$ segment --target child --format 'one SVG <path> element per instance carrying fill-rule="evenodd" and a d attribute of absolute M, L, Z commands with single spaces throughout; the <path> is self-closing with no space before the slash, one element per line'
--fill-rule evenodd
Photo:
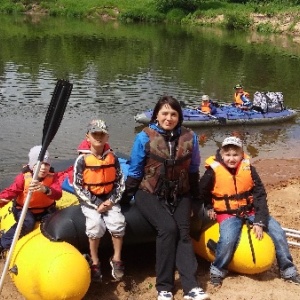
<path fill-rule="evenodd" d="M 212 103 L 210 100 L 208 95 L 203 95 L 202 97 L 202 101 L 200 107 L 198 109 L 203 113 L 212 115 L 216 113 L 216 108 Z"/>
<path fill-rule="evenodd" d="M 82 211 L 86 218 L 86 233 L 89 239 L 89 243 L 91 259 L 91 273 L 93 281 L 101 281 L 102 276 L 101 273 L 98 252 L 101 237 L 105 234 L 106 228 L 110 231 L 112 238 L 114 253 L 110 260 L 110 264 L 112 268 L 112 275 L 116 280 L 120 280 L 124 274 L 124 265 L 121 259 L 121 253 L 123 241 L 123 237 L 125 233 L 125 218 L 121 211 L 119 202 L 125 187 L 124 179 L 118 159 L 111 149 L 107 149 L 107 145 L 109 137 L 107 127 L 104 121 L 100 120 L 92 120 L 88 126 L 87 130 L 86 139 L 90 144 L 90 153 L 83 153 L 79 155 L 74 164 L 74 180 L 73 185 L 76 193 L 81 204 Z"/>
<path fill-rule="evenodd" d="M 248 92 L 244 91 L 243 86 L 240 84 L 238 84 L 234 87 L 235 91 L 234 96 L 235 106 L 245 110 L 250 108 L 252 104 L 250 100 L 249 99 L 250 95 Z"/>
<path fill-rule="evenodd" d="M 223 141 L 221 149 L 217 151 L 216 155 L 209 157 L 206 161 L 206 170 L 200 181 L 200 196 L 205 205 L 208 209 L 208 214 L 211 219 L 216 219 L 220 226 L 220 237 L 216 247 L 216 257 L 210 268 L 210 275 L 211 283 L 216 286 L 220 286 L 227 273 L 227 268 L 235 251 L 243 223 L 243 220 L 248 219 L 253 225 L 253 230 L 255 237 L 259 240 L 263 238 L 263 231 L 267 232 L 273 240 L 276 251 L 276 255 L 281 277 L 286 280 L 300 285 L 300 277 L 294 264 L 289 249 L 285 233 L 278 222 L 274 218 L 270 216 L 267 204 L 267 195 L 262 182 L 255 168 L 250 164 L 249 157 L 244 154 L 242 142 L 238 137 L 228 137 Z"/>
<path fill-rule="evenodd" d="M 50 165 L 49 154 L 47 150 L 39 171 L 37 180 L 32 180 L 33 174 L 35 170 L 39 155 L 42 146 L 36 146 L 31 148 L 29 154 L 29 163 L 23 168 L 22 173 L 18 174 L 13 183 L 7 188 L 0 193 L 0 205 L 1 207 L 13 199 L 13 205 L 12 212 L 17 223 L 19 220 L 25 200 L 29 191 L 33 192 L 30 201 L 21 232 L 20 237 L 24 236 L 33 230 L 35 225 L 35 222 L 43 219 L 51 213 L 55 211 L 55 201 L 60 199 L 62 195 L 62 191 L 58 177 L 54 172 Z M 16 222 L 7 232 L 2 235 L 1 240 L 0 251 L 4 252 L 9 249 L 12 243 L 17 226 Z"/>

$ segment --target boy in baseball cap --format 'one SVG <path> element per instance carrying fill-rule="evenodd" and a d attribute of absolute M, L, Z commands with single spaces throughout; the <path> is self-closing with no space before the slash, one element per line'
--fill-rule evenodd
<path fill-rule="evenodd" d="M 263 184 L 255 168 L 251 165 L 249 156 L 244 153 L 243 148 L 243 144 L 240 138 L 233 136 L 224 139 L 221 149 L 217 150 L 216 155 L 209 157 L 206 161 L 206 170 L 200 181 L 200 198 L 204 203 L 208 211 L 208 216 L 219 223 L 220 229 L 220 237 L 217 243 L 214 241 L 210 240 L 209 244 L 215 244 L 215 259 L 210 268 L 210 275 L 211 283 L 215 286 L 221 286 L 223 280 L 226 276 L 228 272 L 227 268 L 232 258 L 241 233 L 241 229 L 246 218 L 252 225 L 252 229 L 255 236 L 258 240 L 262 239 L 265 231 L 269 234 L 275 246 L 276 255 L 277 261 L 280 271 L 281 278 L 287 281 L 300 284 L 300 277 L 291 255 L 288 245 L 285 233 L 278 222 L 269 214 L 267 202 L 267 195 Z"/>
<path fill-rule="evenodd" d="M 74 177 L 73 186 L 80 202 L 82 211 L 86 219 L 86 233 L 89 240 L 91 267 L 91 275 L 93 281 L 101 281 L 102 277 L 98 252 L 100 241 L 107 229 L 111 233 L 114 251 L 113 255 L 110 259 L 110 264 L 112 268 L 112 275 L 116 280 L 120 280 L 124 274 L 124 265 L 121 259 L 121 253 L 126 224 L 124 215 L 122 214 L 119 202 L 125 189 L 124 177 L 117 157 L 113 152 L 108 145 L 109 134 L 107 124 L 102 120 L 98 119 L 90 122 L 87 127 L 86 139 L 90 147 L 90 152 L 81 153 L 76 160 L 74 166 Z"/>

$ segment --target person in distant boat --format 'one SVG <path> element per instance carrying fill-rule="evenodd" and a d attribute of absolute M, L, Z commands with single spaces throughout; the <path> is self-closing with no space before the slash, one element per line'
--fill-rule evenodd
<path fill-rule="evenodd" d="M 33 180 L 33 175 L 37 166 L 39 156 L 42 146 L 35 146 L 30 149 L 28 156 L 29 160 L 28 164 L 23 168 L 22 173 L 18 174 L 12 184 L 0 193 L 0 208 L 9 202 L 13 200 L 12 212 L 17 223 L 20 218 L 25 201 L 29 192 L 32 192 L 27 212 L 24 219 L 23 226 L 21 230 L 20 237 L 24 236 L 33 230 L 36 222 L 44 219 L 56 210 L 56 200 L 60 199 L 62 195 L 62 190 L 58 175 L 54 171 L 50 164 L 49 152 L 47 150 L 46 152 L 38 174 L 38 179 Z M 4 253 L 9 249 L 12 243 L 17 226 L 16 222 L 7 232 L 3 234 L 0 241 L 0 251 Z"/>
<path fill-rule="evenodd" d="M 132 149 L 129 165 L 128 176 L 126 180 L 126 188 L 123 201 L 128 202 L 134 196 L 135 204 L 142 214 L 153 226 L 156 230 L 156 277 L 157 300 L 173 300 L 175 273 L 177 267 L 180 276 L 184 294 L 184 299 L 197 300 L 209 299 L 208 295 L 200 287 L 196 276 L 198 264 L 193 249 L 190 233 L 191 199 L 197 200 L 199 179 L 200 153 L 197 135 L 191 130 L 182 126 L 183 118 L 182 110 L 179 102 L 171 96 L 163 96 L 156 103 L 149 126 L 143 129 L 136 137 Z"/>
<path fill-rule="evenodd" d="M 252 105 L 252 103 L 249 98 L 250 96 L 250 94 L 248 92 L 244 91 L 243 87 L 241 84 L 237 84 L 234 88 L 235 89 L 234 98 L 234 103 L 236 107 L 243 109 L 250 109 Z"/>
<path fill-rule="evenodd" d="M 202 113 L 210 115 L 214 115 L 217 111 L 216 107 L 215 106 L 211 100 L 210 100 L 208 95 L 203 95 L 201 104 L 197 109 L 201 110 Z"/>
<path fill-rule="evenodd" d="M 276 256 L 281 278 L 285 280 L 296 284 L 300 284 L 300 276 L 294 263 L 289 249 L 285 233 L 281 226 L 274 218 L 270 216 L 267 201 L 267 195 L 263 184 L 255 168 L 251 165 L 249 156 L 244 153 L 242 139 L 232 136 L 224 139 L 221 149 L 217 150 L 216 155 L 209 157 L 206 161 L 206 170 L 200 181 L 200 198 L 207 208 L 208 216 L 219 223 L 220 229 L 220 237 L 217 243 L 211 240 L 209 242 L 211 248 L 215 248 L 215 259 L 210 268 L 210 277 L 211 283 L 215 286 L 221 286 L 223 280 L 226 276 L 228 272 L 227 268 L 232 258 L 240 237 L 242 225 L 245 223 L 252 226 L 253 233 L 257 239 L 262 240 L 264 231 L 269 234 L 275 246 Z"/>
<path fill-rule="evenodd" d="M 113 152 L 108 145 L 109 134 L 107 126 L 103 120 L 92 120 L 87 127 L 86 139 L 91 148 L 87 150 L 87 145 L 81 145 L 79 150 L 80 154 L 74 163 L 73 186 L 76 194 L 81 205 L 81 209 L 86 219 L 86 231 L 89 241 L 91 264 L 91 276 L 93 281 L 101 281 L 102 277 L 98 253 L 100 241 L 108 228 L 111 235 L 114 253 L 110 260 L 110 264 L 112 268 L 112 275 L 116 280 L 120 280 L 124 274 L 124 264 L 121 259 L 121 254 L 126 225 L 125 218 L 121 211 L 120 202 L 125 186 L 124 178 L 118 158 Z"/>

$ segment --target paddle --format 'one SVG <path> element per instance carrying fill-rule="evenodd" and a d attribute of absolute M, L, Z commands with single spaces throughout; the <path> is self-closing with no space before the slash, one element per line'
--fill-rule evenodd
<path fill-rule="evenodd" d="M 68 100 L 72 90 L 73 85 L 65 80 L 58 80 L 50 103 L 47 112 L 44 123 L 43 132 L 42 143 L 42 147 L 38 159 L 37 166 L 35 169 L 32 180 L 38 180 L 38 174 L 42 164 L 46 150 L 56 134 L 62 120 L 66 107 Z M 5 264 L 2 273 L 0 283 L 0 295 L 2 290 L 4 282 L 5 277 L 9 267 L 10 261 L 21 231 L 28 208 L 31 197 L 33 192 L 29 191 L 25 200 L 13 239 L 12 244 L 7 255 Z"/>
<path fill-rule="evenodd" d="M 184 108 L 186 108 L 193 109 L 202 114 L 208 116 L 213 119 L 216 119 L 221 125 L 225 125 L 227 120 L 226 119 L 225 117 L 219 117 L 209 114 L 203 112 L 199 109 L 187 106 L 185 102 L 184 101 L 180 101 L 180 105 Z"/>

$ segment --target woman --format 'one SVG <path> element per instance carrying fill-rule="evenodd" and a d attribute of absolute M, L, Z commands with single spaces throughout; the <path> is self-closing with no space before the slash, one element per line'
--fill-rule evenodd
<path fill-rule="evenodd" d="M 128 175 L 126 182 L 126 195 L 124 199 L 130 200 L 135 194 L 135 202 L 142 215 L 157 229 L 156 246 L 156 286 L 158 294 L 158 300 L 169 300 L 173 299 L 172 291 L 174 287 L 175 268 L 177 268 L 181 277 L 184 294 L 184 299 L 191 299 L 198 300 L 209 299 L 208 295 L 199 287 L 196 276 L 197 268 L 197 262 L 189 234 L 191 210 L 191 197 L 198 197 L 200 154 L 197 136 L 192 131 L 181 126 L 183 120 L 183 116 L 180 104 L 176 99 L 170 96 L 163 96 L 156 104 L 150 124 L 136 136 L 132 150 Z"/>

